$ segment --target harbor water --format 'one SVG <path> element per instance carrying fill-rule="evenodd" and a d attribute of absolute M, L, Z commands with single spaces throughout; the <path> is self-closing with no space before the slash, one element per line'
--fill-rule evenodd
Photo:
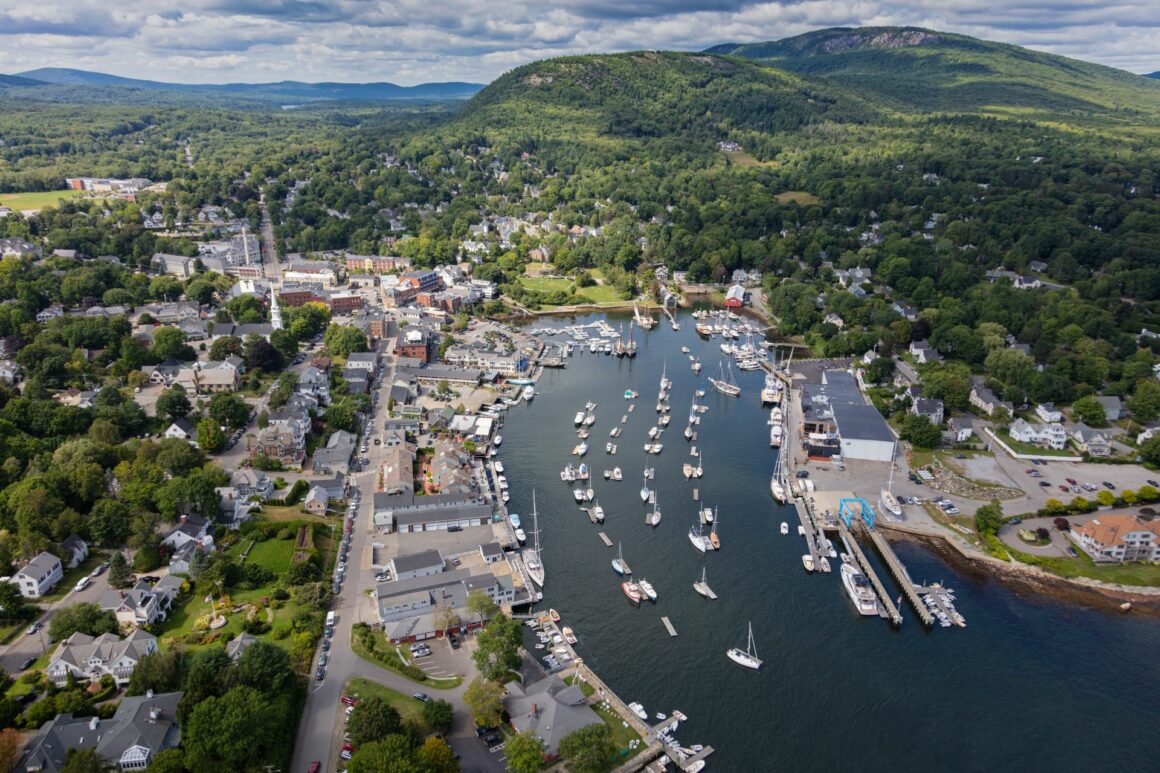
<path fill-rule="evenodd" d="M 969 580 L 918 545 L 898 544 L 896 550 L 916 581 L 941 581 L 954 590 L 969 627 L 925 631 L 908 608 L 901 628 L 855 613 L 837 573 L 806 575 L 799 560 L 804 548 L 793 509 L 775 504 L 767 486 L 778 453 L 768 445 L 767 410 L 759 405 L 763 371 L 733 373 L 743 392 L 737 399 L 716 393 L 706 379 L 718 372 L 720 338 L 702 341 L 685 313 L 676 332 L 664 320 L 650 333 L 634 330 L 640 354 L 633 360 L 578 350 L 562 370 L 546 370 L 538 381 L 534 400 L 507 412 L 500 455 L 513 488 L 509 508 L 530 525 L 532 489 L 536 494 L 547 579 L 543 607 L 555 607 L 579 637 L 578 654 L 626 701 L 640 701 L 651 715 L 678 709 L 690 717 L 677 733 L 682 743 L 714 746 L 708 769 L 730 771 L 852 770 L 863 771 L 1154 770 L 1160 715 L 1160 626 L 1153 620 L 1088 611 L 1040 597 L 1021 597 L 997 582 Z M 569 463 L 578 464 L 573 418 L 589 400 L 598 403 L 586 461 L 606 522 L 596 527 L 580 509 L 559 473 Z M 660 595 L 656 604 L 630 605 L 610 564 L 619 544 L 636 577 L 648 578 Z M 648 430 L 657 423 L 656 401 L 662 367 L 671 381 L 671 420 L 660 456 L 644 453 Z M 695 551 L 687 536 L 701 505 L 717 509 L 722 550 L 705 554 Z M 758 673 L 741 669 L 724 657 L 728 647 L 744 647 L 750 620 L 763 667 Z M 662 522 L 652 529 L 639 494 L 644 467 L 654 467 Z M 702 387 L 707 405 L 693 444 L 682 437 L 694 392 Z M 688 481 L 680 472 L 694 444 L 703 452 L 704 478 Z M 536 328 L 592 323 L 604 315 L 535 321 Z M 691 588 L 704 569 L 717 600 L 704 599 Z M 612 427 L 623 427 L 616 456 L 604 453 Z M 684 345 L 703 363 L 702 375 L 692 373 Z M 601 471 L 620 466 L 624 481 L 605 481 Z M 669 617 L 679 635 L 670 638 L 660 617 Z M 632 316 L 606 317 L 617 329 Z M 605 531 L 615 546 L 608 549 L 597 536 Z M 781 521 L 790 523 L 790 536 L 778 534 Z M 634 401 L 624 399 L 626 388 L 640 392 Z M 630 402 L 637 406 L 621 425 Z"/>

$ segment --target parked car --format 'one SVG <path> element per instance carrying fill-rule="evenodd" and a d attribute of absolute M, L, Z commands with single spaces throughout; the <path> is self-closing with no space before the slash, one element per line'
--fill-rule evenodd
<path fill-rule="evenodd" d="M 1045 480 L 1041 480 L 1038 484 L 1042 487 L 1050 487 L 1050 482 Z"/>
<path fill-rule="evenodd" d="M 1018 517 L 1013 517 L 1007 522 L 1013 525 L 1017 525 L 1022 523 L 1022 518 Z"/>
<path fill-rule="evenodd" d="M 320 682 L 324 680 L 325 676 L 325 668 L 320 665 L 316 672 L 316 681 Z"/>
<path fill-rule="evenodd" d="M 91 584 L 92 580 L 91 576 L 86 576 L 78 580 L 74 587 L 74 591 L 78 592 L 82 591 L 86 588 Z"/>
<path fill-rule="evenodd" d="M 1146 482 L 1149 485 L 1155 488 L 1160 488 L 1160 483 L 1152 479 L 1147 479 Z"/>
<path fill-rule="evenodd" d="M 1117 489 L 1115 485 L 1108 481 L 1103 481 L 1103 486 L 1109 490 L 1113 490 Z"/>
<path fill-rule="evenodd" d="M 414 698 L 422 702 L 426 702 L 430 701 L 430 697 L 424 693 L 421 692 L 413 694 Z"/>
<path fill-rule="evenodd" d="M 1073 486 L 1078 485 L 1076 480 L 1073 478 L 1069 477 L 1067 478 L 1066 479 L 1067 483 Z"/>
<path fill-rule="evenodd" d="M 795 474 L 798 479 L 804 479 L 809 477 L 809 470 L 798 470 Z"/>
<path fill-rule="evenodd" d="M 42 624 L 40 621 L 34 621 L 28 628 L 26 632 L 27 635 L 33 635 L 40 631 Z"/>
<path fill-rule="evenodd" d="M 357 705 L 359 701 L 356 697 L 348 695 L 343 695 L 341 698 L 342 703 L 348 706 L 352 706 Z"/>
<path fill-rule="evenodd" d="M 37 658 L 35 657 L 30 657 L 21 662 L 21 663 L 18 667 L 18 671 L 26 671 L 36 662 Z"/>

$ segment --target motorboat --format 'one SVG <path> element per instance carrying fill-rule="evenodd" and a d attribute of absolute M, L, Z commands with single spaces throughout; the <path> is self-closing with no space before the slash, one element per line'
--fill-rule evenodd
<path fill-rule="evenodd" d="M 603 523 L 604 519 L 604 513 L 603 509 L 598 502 L 593 505 L 592 512 L 593 516 L 598 523 Z"/>
<path fill-rule="evenodd" d="M 797 528 L 798 535 L 804 537 L 806 533 L 805 534 L 805 530 L 803 526 L 799 524 Z"/>
<path fill-rule="evenodd" d="M 582 440 L 586 440 L 591 436 L 588 430 L 581 428 L 577 433 L 578 438 Z"/>
<path fill-rule="evenodd" d="M 577 642 L 577 637 L 575 636 L 572 628 L 566 626 L 561 629 L 561 631 L 566 642 L 570 645 L 575 645 Z"/>
<path fill-rule="evenodd" d="M 771 425 L 770 432 L 770 448 L 780 448 L 782 444 L 784 435 L 784 427 L 780 424 Z"/>
<path fill-rule="evenodd" d="M 515 531 L 515 535 L 517 540 L 521 545 L 526 543 L 526 534 L 522 529 L 518 528 Z"/>
<path fill-rule="evenodd" d="M 625 595 L 632 603 L 639 604 L 642 599 L 642 592 L 638 584 L 631 580 L 621 583 L 621 588 Z"/>
<path fill-rule="evenodd" d="M 576 475 L 577 479 L 582 481 L 590 479 L 590 471 L 588 466 L 584 463 L 580 464 Z"/>
<path fill-rule="evenodd" d="M 494 468 L 496 473 L 504 473 L 505 469 L 502 461 L 497 460 L 494 464 Z"/>
<path fill-rule="evenodd" d="M 522 396 L 525 401 L 528 402 L 532 401 L 535 395 L 535 391 L 533 385 L 528 385 L 523 388 L 522 392 Z"/>
<path fill-rule="evenodd" d="M 639 393 L 634 390 L 628 389 L 624 391 L 624 399 L 628 400 L 633 399 L 637 398 Z"/>
<path fill-rule="evenodd" d="M 559 623 L 561 618 L 558 612 L 553 608 L 549 608 L 549 617 L 553 623 Z"/>
<path fill-rule="evenodd" d="M 573 454 L 582 457 L 587 453 L 588 449 L 588 444 L 583 441 L 573 449 Z"/>
<path fill-rule="evenodd" d="M 691 479 L 694 473 L 694 469 L 692 465 L 688 463 L 684 463 L 682 467 L 682 472 L 683 476 L 687 479 Z"/>
<path fill-rule="evenodd" d="M 783 535 L 788 535 L 789 532 L 788 523 L 783 521 L 780 525 L 780 533 Z"/>
<path fill-rule="evenodd" d="M 603 472 L 603 476 L 605 480 L 610 480 L 612 476 L 612 472 L 611 469 L 605 469 Z"/>
<path fill-rule="evenodd" d="M 560 474 L 561 480 L 565 482 L 572 482 L 576 480 L 577 473 L 575 468 L 569 463 L 566 467 Z"/>
<path fill-rule="evenodd" d="M 681 352 L 687 354 L 691 353 L 690 352 L 690 348 L 687 346 L 682 346 L 681 348 Z"/>
<path fill-rule="evenodd" d="M 654 603 L 657 599 L 657 593 L 651 583 L 644 578 L 642 578 L 636 582 L 643 596 Z"/>
<path fill-rule="evenodd" d="M 649 515 L 646 521 L 649 525 L 655 528 L 660 523 L 662 516 L 658 506 L 656 497 L 654 495 L 653 500 L 653 511 Z"/>
<path fill-rule="evenodd" d="M 574 424 L 577 426 L 583 424 L 586 415 L 584 411 L 578 411 L 574 418 Z"/>
<path fill-rule="evenodd" d="M 702 365 L 699 360 L 694 360 L 691 365 L 691 370 L 695 373 L 700 373 L 701 369 L 702 369 Z"/>
<path fill-rule="evenodd" d="M 827 573 L 830 572 L 830 565 L 828 559 L 823 556 L 819 557 L 818 564 L 822 571 Z"/>
<path fill-rule="evenodd" d="M 802 562 L 804 567 L 807 572 L 811 572 L 815 571 L 815 568 L 812 556 L 809 554 L 802 554 Z"/>
<path fill-rule="evenodd" d="M 612 471 L 612 480 L 617 481 L 623 481 L 623 473 L 620 467 L 615 467 Z"/>
<path fill-rule="evenodd" d="M 510 496 L 509 491 L 505 489 L 501 491 L 501 498 L 502 502 L 506 504 L 506 503 L 510 501 Z"/>
<path fill-rule="evenodd" d="M 728 658 L 739 665 L 753 670 L 757 670 L 761 668 L 763 662 L 757 655 L 755 644 L 752 632 L 752 627 L 750 622 L 748 630 L 748 637 L 747 646 L 745 650 L 736 647 L 729 649 L 726 654 Z"/>
<path fill-rule="evenodd" d="M 840 572 L 843 584 L 849 597 L 860 614 L 867 616 L 878 616 L 878 603 L 876 595 L 866 575 L 850 563 L 843 563 Z"/>
<path fill-rule="evenodd" d="M 519 529 L 521 526 L 521 520 L 518 514 L 512 512 L 509 516 L 509 520 L 511 524 L 514 529 Z"/>
<path fill-rule="evenodd" d="M 627 707 L 639 718 L 646 721 L 648 720 L 648 715 L 640 702 L 634 702 L 633 703 L 629 703 Z"/>
<path fill-rule="evenodd" d="M 583 488 L 578 486 L 573 490 L 574 497 L 577 503 L 581 503 L 584 501 L 584 497 L 585 493 Z"/>
<path fill-rule="evenodd" d="M 493 445 L 499 447 L 502 443 L 502 436 L 497 434 L 493 440 Z"/>

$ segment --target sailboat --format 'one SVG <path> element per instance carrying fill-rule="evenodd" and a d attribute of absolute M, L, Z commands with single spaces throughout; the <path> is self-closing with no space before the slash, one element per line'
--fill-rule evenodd
<path fill-rule="evenodd" d="M 895 445 L 892 449 L 891 468 L 887 486 L 880 491 L 880 500 L 884 509 L 896 517 L 902 516 L 902 509 L 897 499 L 892 492 L 892 484 L 894 468 L 893 462 Z"/>
<path fill-rule="evenodd" d="M 720 540 L 716 531 L 719 521 L 715 512 L 709 536 L 710 543 L 714 550 L 720 550 L 721 546 Z"/>
<path fill-rule="evenodd" d="M 530 551 L 525 549 L 524 554 L 524 564 L 530 578 L 536 585 L 543 588 L 545 580 L 545 569 L 541 559 L 540 532 L 538 528 L 538 514 L 536 508 L 535 492 L 533 489 L 533 526 L 534 546 Z"/>
<path fill-rule="evenodd" d="M 700 478 L 703 476 L 704 472 L 702 464 L 703 458 L 703 450 L 697 457 L 697 465 L 693 471 L 693 476 L 696 478 Z"/>
<path fill-rule="evenodd" d="M 696 524 L 690 528 L 688 536 L 690 541 L 694 547 L 701 552 L 707 552 L 710 547 L 709 539 L 701 534 L 700 524 Z"/>
<path fill-rule="evenodd" d="M 640 496 L 643 502 L 647 502 L 649 498 L 650 491 L 647 485 L 648 476 L 646 471 L 644 475 L 644 482 L 640 491 Z"/>
<path fill-rule="evenodd" d="M 618 556 L 611 561 L 612 569 L 619 575 L 630 575 L 631 573 L 628 566 L 624 561 L 622 551 L 622 544 L 618 542 Z"/>
<path fill-rule="evenodd" d="M 672 381 L 667 378 L 667 360 L 662 367 L 662 375 L 659 384 L 661 392 L 664 392 L 672 388 Z"/>
<path fill-rule="evenodd" d="M 700 580 L 693 583 L 693 587 L 696 592 L 704 597 L 713 600 L 717 599 L 717 596 L 707 584 L 706 577 L 706 570 L 703 566 L 702 576 Z"/>
<path fill-rule="evenodd" d="M 757 656 L 752 630 L 752 626 L 749 622 L 747 647 L 744 651 L 735 647 L 728 650 L 726 654 L 729 659 L 741 666 L 754 670 L 759 670 L 764 662 Z"/>
<path fill-rule="evenodd" d="M 699 359 L 695 359 L 690 366 L 693 373 L 700 373 L 702 366 Z"/>
<path fill-rule="evenodd" d="M 771 478 L 770 485 L 771 493 L 775 500 L 780 504 L 784 504 L 786 500 L 786 495 L 784 487 L 778 479 L 778 473 L 776 470 Z"/>
<path fill-rule="evenodd" d="M 653 501 L 654 507 L 652 512 L 647 519 L 649 525 L 655 528 L 661 522 L 661 512 L 657 503 L 657 499 L 655 496 Z"/>
<path fill-rule="evenodd" d="M 732 396 L 739 396 L 741 391 L 734 381 L 732 373 L 732 368 L 730 362 L 728 378 L 727 380 L 724 374 L 723 369 L 719 362 L 719 378 L 715 379 L 710 377 L 709 382 L 716 390 L 724 394 Z"/>

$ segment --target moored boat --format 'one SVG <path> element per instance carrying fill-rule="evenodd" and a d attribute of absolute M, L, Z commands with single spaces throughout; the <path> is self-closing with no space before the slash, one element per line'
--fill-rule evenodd
<path fill-rule="evenodd" d="M 807 572 L 813 572 L 815 569 L 813 560 L 811 554 L 802 554 L 802 562 L 804 567 Z"/>
<path fill-rule="evenodd" d="M 636 582 L 643 596 L 654 603 L 657 599 L 657 592 L 649 581 L 644 578 L 642 578 Z"/>
<path fill-rule="evenodd" d="M 842 581 L 848 595 L 857 610 L 861 615 L 870 616 L 878 616 L 878 603 L 876 595 L 867 578 L 859 569 L 850 563 L 843 563 L 840 570 Z"/>
<path fill-rule="evenodd" d="M 621 588 L 625 595 L 631 602 L 639 604 L 642 599 L 642 592 L 639 586 L 636 582 L 630 580 L 621 583 Z"/>
<path fill-rule="evenodd" d="M 750 622 L 748 630 L 748 637 L 747 646 L 745 650 L 735 647 L 728 650 L 726 654 L 728 658 L 739 665 L 753 670 L 757 670 L 761 668 L 763 662 L 757 655 L 755 644 L 752 632 L 752 626 Z"/>

